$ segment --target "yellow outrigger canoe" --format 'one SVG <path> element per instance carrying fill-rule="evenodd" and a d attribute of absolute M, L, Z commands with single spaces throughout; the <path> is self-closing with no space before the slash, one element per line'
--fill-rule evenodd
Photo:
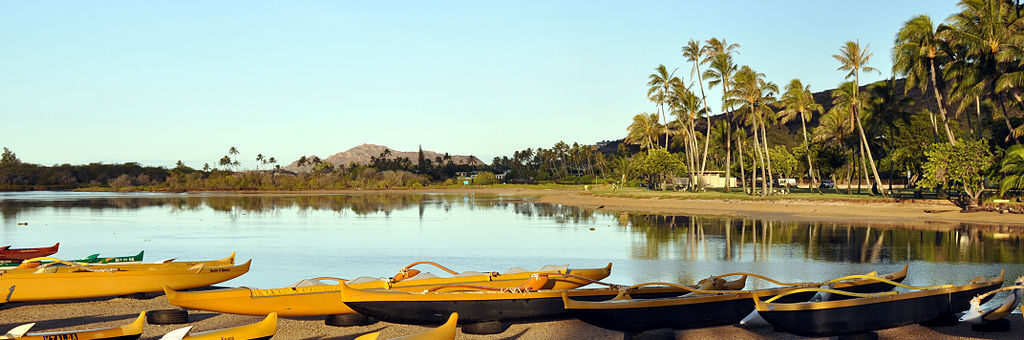
<path fill-rule="evenodd" d="M 387 339 L 390 340 L 454 340 L 456 333 L 456 329 L 458 318 L 458 313 L 452 313 L 449 317 L 448 321 L 437 328 L 432 329 L 425 332 L 397 338 Z M 381 332 L 374 332 L 356 338 L 355 340 L 384 340 L 379 338 Z"/>
<path fill-rule="evenodd" d="M 36 324 L 32 323 L 16 327 L 5 334 L 7 335 L 0 335 L 0 340 L 14 339 L 23 340 L 61 340 L 65 339 L 82 340 L 124 340 L 137 339 L 141 336 L 146 317 L 146 313 L 142 312 L 134 322 L 120 327 L 97 329 L 74 331 L 50 332 L 44 333 L 27 333 Z"/>
<path fill-rule="evenodd" d="M 463 272 L 459 274 L 433 262 L 416 262 L 400 270 L 394 277 L 383 279 L 364 277 L 352 280 L 323 277 L 302 281 L 287 288 L 258 289 L 243 287 L 190 292 L 176 291 L 175 286 L 164 290 L 170 304 L 185 308 L 244 315 L 265 315 L 274 311 L 282 316 L 310 316 L 351 314 L 356 312 L 342 302 L 341 281 L 355 289 L 388 290 L 411 292 L 425 291 L 441 286 L 466 285 L 496 288 L 516 288 L 536 273 L 547 274 L 548 280 L 543 289 L 559 290 L 576 288 L 605 278 L 610 275 L 611 263 L 602 268 L 571 269 L 566 266 L 546 266 L 534 271 L 527 271 L 520 268 L 514 268 L 502 273 Z M 431 264 L 454 275 L 450 277 L 441 277 L 428 273 L 422 273 L 410 268 L 418 264 Z M 320 281 L 335 281 L 332 285 Z"/>
<path fill-rule="evenodd" d="M 70 263 L 66 266 L 39 268 L 32 270 L 19 270 L 0 272 L 0 303 L 11 302 L 57 300 L 113 296 L 162 291 L 165 286 L 174 289 L 185 289 L 201 287 L 226 281 L 248 272 L 252 260 L 240 265 L 208 265 L 203 262 L 187 267 L 178 263 L 158 265 L 147 265 L 147 267 L 124 267 L 129 265 L 97 266 Z"/>
<path fill-rule="evenodd" d="M 186 327 L 172 331 L 164 335 L 160 340 L 222 340 L 226 339 L 237 340 L 264 340 L 271 339 L 275 334 L 277 330 L 277 320 L 278 318 L 276 313 L 270 313 L 265 319 L 257 323 L 248 325 L 231 328 L 195 333 L 191 333 L 193 326 Z"/>

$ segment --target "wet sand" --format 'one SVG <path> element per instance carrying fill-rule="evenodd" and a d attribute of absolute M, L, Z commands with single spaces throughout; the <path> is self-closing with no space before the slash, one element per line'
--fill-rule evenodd
<path fill-rule="evenodd" d="M 143 311 L 174 308 L 160 295 L 146 299 L 117 298 L 59 302 L 55 303 L 11 303 L 0 306 L 0 333 L 21 324 L 35 322 L 34 331 L 56 331 L 120 326 L 132 321 Z M 514 324 L 502 333 L 490 335 L 469 335 L 458 332 L 455 339 L 504 340 L 558 340 L 581 339 L 616 340 L 623 339 L 624 333 L 604 329 L 575 320 L 556 321 Z M 350 340 L 367 333 L 381 331 L 381 339 L 389 339 L 426 330 L 427 327 L 381 323 L 357 327 L 336 327 L 326 326 L 321 318 L 310 317 L 306 318 L 280 318 L 276 339 Z M 1020 314 L 1013 314 L 1007 318 L 1011 321 L 1011 331 L 1003 333 L 984 333 L 972 331 L 969 326 L 963 325 L 930 328 L 918 325 L 910 325 L 877 332 L 880 339 L 1019 339 L 1024 338 L 1024 324 Z M 634 339 L 794 339 L 801 337 L 775 332 L 770 328 L 745 329 L 738 326 L 723 326 L 702 329 L 677 331 L 663 330 L 648 332 Z M 201 331 L 232 327 L 261 321 L 262 317 L 233 315 L 199 311 L 190 311 L 190 321 L 196 331 Z M 167 332 L 188 325 L 153 325 L 145 324 L 142 339 L 158 339 Z"/>

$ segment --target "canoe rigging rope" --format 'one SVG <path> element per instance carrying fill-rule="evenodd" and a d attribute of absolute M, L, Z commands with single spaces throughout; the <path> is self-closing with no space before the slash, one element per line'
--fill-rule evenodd
<path fill-rule="evenodd" d="M 763 302 L 766 303 L 771 303 L 784 296 L 807 292 L 826 292 L 834 294 L 843 295 L 854 297 L 865 298 L 877 297 L 895 295 L 899 294 L 898 292 L 890 291 L 875 293 L 856 293 L 833 289 L 825 288 L 799 288 L 790 290 L 777 295 Z M 947 285 L 951 287 L 953 285 Z"/>
<path fill-rule="evenodd" d="M 914 290 L 921 290 L 942 289 L 952 287 L 954 286 L 951 284 L 928 286 L 911 286 L 889 280 L 882 277 L 863 275 L 850 275 L 825 282 L 820 285 L 824 285 L 852 279 L 863 279 L 872 280 L 892 285 L 898 287 Z"/>
<path fill-rule="evenodd" d="M 458 275 L 459 273 L 449 269 L 437 263 L 430 261 L 418 261 L 401 268 L 399 272 L 406 271 L 417 265 L 422 264 L 427 264 L 432 265 L 449 273 L 453 275 Z"/>
<path fill-rule="evenodd" d="M 700 294 L 737 294 L 744 293 L 750 291 L 734 290 L 703 290 L 683 285 L 665 282 L 650 282 L 646 283 L 643 283 L 623 288 L 626 290 L 638 288 L 646 286 L 651 286 L 655 285 L 662 286 L 667 286 L 681 289 Z"/>
<path fill-rule="evenodd" d="M 982 294 L 976 296 L 971 300 L 976 300 L 980 301 L 986 298 L 999 292 L 1006 291 L 1010 291 L 1015 290 L 1024 289 L 1024 285 L 1014 285 L 1012 286 L 1002 287 L 998 289 Z"/>
<path fill-rule="evenodd" d="M 724 277 L 733 276 L 745 275 L 761 279 L 777 285 L 784 286 L 802 286 L 821 285 L 817 283 L 788 283 L 780 282 L 764 276 L 756 274 L 743 272 L 737 272 L 735 273 L 731 273 L 713 276 L 711 278 L 720 278 Z"/>
<path fill-rule="evenodd" d="M 587 282 L 589 284 L 594 284 L 603 285 L 611 288 L 620 289 L 626 285 L 615 284 L 611 283 L 607 283 L 589 278 L 575 275 L 566 273 L 549 273 L 548 276 L 560 276 L 577 279 Z"/>

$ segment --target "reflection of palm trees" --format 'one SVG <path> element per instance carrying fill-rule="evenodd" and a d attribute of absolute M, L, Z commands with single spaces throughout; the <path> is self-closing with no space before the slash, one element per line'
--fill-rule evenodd
<path fill-rule="evenodd" d="M 1024 260 L 1024 238 L 1018 236 L 999 239 L 987 231 L 975 228 L 968 228 L 962 231 L 939 232 L 926 230 L 882 229 L 835 223 L 826 226 L 819 223 L 804 223 L 749 219 L 734 220 L 708 217 L 629 215 L 630 231 L 644 236 L 644 241 L 634 243 L 633 256 L 646 259 L 669 258 L 676 254 L 683 260 L 696 261 L 769 261 L 773 256 L 773 247 L 803 250 L 802 259 L 830 262 L 880 263 L 899 262 L 918 260 L 933 262 L 978 262 L 987 263 L 1018 262 Z M 665 252 L 674 248 L 679 250 L 675 253 Z M 967 235 L 961 240 L 960 235 Z"/>

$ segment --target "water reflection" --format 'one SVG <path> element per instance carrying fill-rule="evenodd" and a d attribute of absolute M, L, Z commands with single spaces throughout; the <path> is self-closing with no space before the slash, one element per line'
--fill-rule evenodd
<path fill-rule="evenodd" d="M 643 235 L 633 246 L 633 256 L 646 259 L 673 258 L 690 261 L 740 261 L 769 262 L 774 260 L 799 258 L 827 262 L 874 263 L 904 263 L 910 261 L 996 263 L 1021 263 L 1024 258 L 1024 238 L 1019 234 L 993 231 L 986 227 L 963 225 L 950 231 L 919 230 L 833 223 L 805 223 L 752 219 L 691 216 L 621 215 L 619 221 L 627 220 L 630 230 Z"/>
<path fill-rule="evenodd" d="M 612 247 L 623 240 L 628 240 L 627 258 L 642 260 L 678 260 L 700 262 L 783 262 L 798 259 L 826 262 L 867 263 L 904 263 L 911 261 L 966 263 L 1021 263 L 1024 256 L 1021 234 L 965 225 L 950 231 L 898 229 L 866 224 L 811 223 L 742 218 L 618 214 L 564 206 L 537 203 L 529 197 L 509 195 L 441 194 L 367 194 L 275 195 L 45 193 L 0 193 L 0 211 L 5 227 L 13 228 L 20 215 L 44 216 L 75 210 L 103 211 L 107 210 L 126 211 L 154 208 L 161 211 L 162 217 L 153 217 L 157 221 L 209 211 L 236 220 L 243 216 L 285 219 L 280 213 L 286 211 L 301 215 L 328 212 L 343 216 L 389 216 L 400 211 L 416 211 L 421 221 L 427 211 L 457 212 L 460 218 L 476 210 L 512 212 L 506 216 L 522 216 L 534 221 L 586 227 L 605 225 L 599 232 L 607 230 L 617 234 L 595 241 L 594 247 Z M 530 223 L 508 223 L 510 228 L 525 227 Z M 584 237 L 563 233 L 554 236 L 579 239 Z"/>

